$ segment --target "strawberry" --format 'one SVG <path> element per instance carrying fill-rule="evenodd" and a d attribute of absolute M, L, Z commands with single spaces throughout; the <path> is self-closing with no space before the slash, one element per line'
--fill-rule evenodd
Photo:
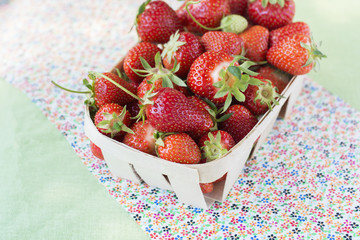
<path fill-rule="evenodd" d="M 276 44 L 281 40 L 286 37 L 290 37 L 296 34 L 301 34 L 310 37 L 310 29 L 308 25 L 304 22 L 293 22 L 295 23 L 291 23 L 285 26 L 271 31 L 270 34 L 270 47 Z"/>
<path fill-rule="evenodd" d="M 147 42 L 140 42 L 131 49 L 128 52 L 124 60 L 123 67 L 124 70 L 126 75 L 127 75 L 130 80 L 138 84 L 142 81 L 144 77 L 139 76 L 132 70 L 135 69 L 144 69 L 142 65 L 140 57 L 147 61 L 150 66 L 153 67 L 155 66 L 155 56 L 157 52 L 161 53 L 161 49 L 159 48 L 154 44 Z"/>
<path fill-rule="evenodd" d="M 234 146 L 235 146 L 235 142 L 231 135 L 227 132 L 222 130 L 216 130 L 218 131 L 213 131 L 208 133 L 208 134 L 203 135 L 199 141 L 198 144 L 201 150 L 202 156 L 202 158 L 206 160 L 206 162 L 209 162 L 222 157 L 223 156 Z"/>
<path fill-rule="evenodd" d="M 252 85 L 247 88 L 244 93 L 245 95 L 245 100 L 242 104 L 255 115 L 259 115 L 263 114 L 270 109 L 272 109 L 272 106 L 273 102 L 276 106 L 279 102 L 275 98 L 282 97 L 277 93 L 276 89 L 277 90 L 271 82 L 271 81 L 263 79 L 263 77 L 259 75 L 254 77 L 259 79 L 264 83 L 257 86 Z"/>
<path fill-rule="evenodd" d="M 199 110 L 204 112 L 204 114 L 208 116 L 210 112 L 211 119 L 212 117 L 212 122 L 209 121 L 208 124 L 210 125 L 205 125 L 198 128 L 190 132 L 186 132 L 196 141 L 206 133 L 213 129 L 213 128 L 217 127 L 215 120 L 215 118 L 211 115 L 210 110 L 211 112 L 211 108 L 205 101 L 194 95 L 193 96 L 189 96 L 188 99 L 192 101 L 196 106 Z"/>
<path fill-rule="evenodd" d="M 227 176 L 227 173 L 225 173 L 222 177 L 213 182 L 213 183 L 217 183 L 223 181 L 225 181 Z"/>
<path fill-rule="evenodd" d="M 213 183 L 200 183 L 200 187 L 202 191 L 204 194 L 212 192 L 214 187 Z"/>
<path fill-rule="evenodd" d="M 203 100 L 197 96 L 193 95 L 191 96 L 189 96 L 188 99 L 189 99 L 194 102 L 194 103 L 197 107 L 203 111 L 208 112 L 208 109 L 211 109 L 209 105 Z"/>
<path fill-rule="evenodd" d="M 163 132 L 183 132 L 196 130 L 196 129 L 205 127 L 209 129 L 213 126 L 213 123 L 210 115 L 201 110 L 197 108 L 195 104 L 184 95 L 184 94 L 177 90 L 172 88 L 162 88 L 158 90 L 155 96 L 150 99 L 153 103 L 153 104 L 146 105 L 146 109 L 145 110 L 147 118 L 156 130 Z"/>
<path fill-rule="evenodd" d="M 315 42 L 311 40 L 308 36 L 300 35 L 297 34 L 291 37 L 286 37 L 277 44 L 273 46 L 268 50 L 267 57 L 268 62 L 277 68 L 293 75 L 302 75 L 310 72 L 318 60 L 326 56 L 319 51 Z"/>
<path fill-rule="evenodd" d="M 103 134 L 112 138 L 117 138 L 115 139 L 120 140 L 126 132 L 133 132 L 128 127 L 131 123 L 130 114 L 126 111 L 126 107 L 123 107 L 117 104 L 111 103 L 106 104 L 99 108 L 94 117 L 94 123 L 97 129 Z"/>
<path fill-rule="evenodd" d="M 131 128 L 131 130 L 135 133 L 126 133 L 122 142 L 127 145 L 138 150 L 152 155 L 156 155 L 155 149 L 155 145 L 156 139 L 154 135 L 156 131 L 154 127 L 152 127 L 152 126 L 148 120 L 143 121 L 145 122 L 138 122 L 134 124 Z"/>
<path fill-rule="evenodd" d="M 247 11 L 249 19 L 255 24 L 263 26 L 270 30 L 282 27 L 292 22 L 292 20 L 295 14 L 295 5 L 294 0 L 278 0 L 274 1 L 264 0 L 250 0 Z"/>
<path fill-rule="evenodd" d="M 229 109 L 225 112 L 226 114 L 231 113 L 232 113 L 231 117 L 224 121 L 220 123 L 219 124 L 219 129 L 227 132 L 231 134 L 231 135 L 235 141 L 235 143 L 237 143 L 245 137 L 253 128 L 257 123 L 258 121 L 256 117 L 245 107 L 241 105 L 236 104 L 229 107 Z"/>
<path fill-rule="evenodd" d="M 137 32 L 141 40 L 147 42 L 162 43 L 166 43 L 169 39 L 172 34 L 179 30 L 183 30 L 183 27 L 181 21 L 175 12 L 166 2 L 162 1 L 152 1 L 148 0 L 142 4 L 139 9 L 138 14 L 136 18 Z"/>
<path fill-rule="evenodd" d="M 210 101 L 206 99 L 202 99 L 197 96 L 193 96 L 188 97 L 188 99 L 191 99 L 199 109 L 203 111 L 207 114 L 210 114 L 213 124 L 211 128 L 210 129 L 211 131 L 215 131 L 218 130 L 218 123 L 224 121 L 229 118 L 231 114 L 225 115 L 227 114 L 220 116 L 222 117 L 218 117 L 223 110 L 223 108 L 218 109 L 215 104 Z M 203 136 L 209 132 L 209 128 L 210 127 L 202 127 L 204 128 L 199 128 L 193 131 L 188 133 L 193 139 L 197 141 Z"/>
<path fill-rule="evenodd" d="M 169 42 L 164 45 L 164 49 L 162 53 L 163 62 L 164 66 L 168 69 L 173 69 L 175 62 L 175 57 L 179 65 L 180 63 L 180 68 L 175 74 L 181 78 L 186 79 L 192 63 L 194 60 L 204 52 L 204 48 L 200 42 L 197 36 L 189 32 L 182 32 L 180 33 L 176 33 L 170 37 Z"/>
<path fill-rule="evenodd" d="M 187 16 L 188 14 L 185 7 L 187 2 L 186 0 L 179 8 L 175 11 L 183 26 L 187 26 L 188 25 L 188 21 Z"/>
<path fill-rule="evenodd" d="M 201 37 L 201 42 L 205 48 L 206 51 L 222 51 L 227 53 L 231 55 L 239 55 L 242 51 L 243 42 L 241 38 L 236 34 L 235 33 L 216 31 L 210 31 L 206 33 Z"/>
<path fill-rule="evenodd" d="M 90 142 L 90 148 L 93 155 L 98 158 L 102 160 L 104 160 L 104 157 L 100 148 L 91 141 Z"/>
<path fill-rule="evenodd" d="M 240 15 L 234 14 L 230 14 L 232 15 L 225 16 L 221 21 L 221 27 L 220 27 L 223 32 L 229 32 L 237 34 L 239 34 L 248 28 L 249 23 L 247 19 L 244 17 Z M 217 30 L 219 29 L 215 29 L 213 31 Z"/>
<path fill-rule="evenodd" d="M 221 21 L 223 17 L 230 14 L 230 7 L 228 1 L 222 0 L 202 0 L 199 2 L 194 3 L 193 1 L 187 0 L 182 7 L 189 9 L 190 15 L 187 11 L 187 27 L 190 32 L 195 32 L 203 34 L 209 30 L 204 28 L 215 28 L 220 26 Z M 198 25 L 199 22 L 202 26 Z M 177 10 L 180 11 L 182 10 Z"/>
<path fill-rule="evenodd" d="M 261 76 L 265 79 L 270 80 L 275 87 L 277 88 L 277 92 L 281 94 L 289 82 L 291 78 L 291 75 L 273 67 L 269 65 L 266 65 L 261 67 L 260 68 L 258 71 L 260 76 Z"/>
<path fill-rule="evenodd" d="M 240 37 L 244 43 L 245 50 L 246 52 L 245 57 L 246 57 L 253 61 L 264 61 L 266 58 L 266 54 L 268 49 L 269 33 L 268 29 L 264 27 L 257 25 L 250 27 L 249 29 L 244 32 L 240 34 Z"/>
<path fill-rule="evenodd" d="M 88 77 L 92 80 L 92 84 L 89 83 L 88 79 L 83 79 L 83 84 L 90 90 L 86 91 L 79 91 L 68 89 L 64 87 L 59 85 L 53 81 L 52 82 L 54 85 L 66 91 L 75 93 L 84 94 L 89 94 L 90 96 L 85 102 L 85 104 L 89 104 L 92 110 L 96 110 L 106 104 L 111 103 L 115 103 L 121 105 L 125 105 L 135 100 L 135 95 L 137 89 L 135 85 L 126 81 L 123 77 L 110 72 L 103 73 L 89 72 Z"/>
<path fill-rule="evenodd" d="M 95 79 L 93 88 L 94 92 L 95 105 L 99 108 L 104 105 L 110 103 L 116 103 L 120 105 L 125 105 L 135 100 L 134 98 L 116 86 L 105 78 L 100 76 Z M 119 77 L 119 76 L 113 73 L 108 72 L 102 74 L 119 84 L 133 93 L 136 94 L 136 87 L 132 84 Z"/>
<path fill-rule="evenodd" d="M 196 164 L 200 162 L 201 156 L 200 150 L 195 142 L 188 134 L 184 133 L 176 133 L 178 134 L 173 134 L 166 136 L 163 140 L 163 144 L 157 146 L 157 152 L 159 157 L 166 160 L 178 163 L 187 164 Z"/>
<path fill-rule="evenodd" d="M 127 110 L 129 113 L 131 117 L 132 123 L 136 122 L 136 119 L 135 119 L 138 115 L 140 111 L 140 109 L 139 102 L 135 100 L 135 101 L 132 102 L 126 105 L 127 109 Z"/>
<path fill-rule="evenodd" d="M 247 74 L 256 74 L 246 68 L 255 64 L 251 62 L 245 62 L 240 65 L 237 61 L 242 58 L 240 56 L 234 57 L 224 52 L 216 52 L 210 51 L 204 53 L 195 60 L 192 65 L 189 73 L 187 82 L 190 90 L 197 95 L 208 99 L 212 102 L 218 105 L 224 105 L 224 111 L 230 106 L 233 96 L 239 101 L 244 101 L 244 95 L 241 93 L 246 89 L 249 84 L 255 84 L 259 83 L 252 78 Z"/>
<path fill-rule="evenodd" d="M 232 14 L 235 14 L 244 16 L 246 12 L 248 3 L 248 0 L 228 0 L 230 8 Z"/>

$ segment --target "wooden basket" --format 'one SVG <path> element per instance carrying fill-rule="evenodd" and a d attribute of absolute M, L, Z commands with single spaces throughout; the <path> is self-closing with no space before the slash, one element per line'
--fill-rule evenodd
<path fill-rule="evenodd" d="M 85 122 L 85 133 L 91 141 L 101 148 L 105 160 L 110 170 L 114 176 L 127 179 L 137 183 L 144 182 L 151 186 L 157 187 L 174 191 L 180 202 L 192 205 L 201 208 L 208 209 L 214 201 L 224 201 L 241 172 L 247 159 L 251 158 L 261 145 L 271 130 L 275 122 L 278 117 L 284 118 L 291 113 L 291 109 L 294 103 L 301 91 L 303 82 L 303 76 L 296 76 L 291 79 L 289 83 L 282 93 L 284 97 L 279 100 L 279 105 L 275 105 L 272 111 L 268 111 L 261 117 L 256 125 L 247 136 L 238 143 L 223 157 L 208 163 L 202 164 L 181 164 L 168 161 L 159 158 L 139 151 L 103 135 L 97 130 L 90 116 L 88 107 L 86 107 Z M 199 184 L 212 182 L 223 176 L 224 174 L 228 174 L 225 180 L 214 184 L 214 189 L 211 193 L 203 194 Z M 113 72 L 117 68 L 122 70 L 122 60 L 114 67 Z"/>

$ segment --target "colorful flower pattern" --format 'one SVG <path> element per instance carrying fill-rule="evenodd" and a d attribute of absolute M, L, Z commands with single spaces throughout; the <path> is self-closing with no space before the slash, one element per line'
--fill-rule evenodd
<path fill-rule="evenodd" d="M 4 47 L 0 49 L 0 73 L 5 79 L 25 92 L 44 114 L 64 135 L 89 170 L 108 190 L 110 195 L 124 208 L 152 239 L 347 239 L 360 239 L 360 124 L 360 114 L 341 100 L 311 80 L 307 79 L 302 93 L 293 109 L 291 116 L 284 120 L 278 120 L 266 141 L 253 158 L 248 161 L 245 168 L 226 199 L 223 203 L 215 202 L 209 210 L 202 209 L 179 203 L 173 192 L 152 187 L 145 184 L 136 184 L 124 179 L 117 179 L 112 176 L 105 162 L 94 157 L 89 150 L 89 141 L 83 132 L 84 97 L 63 92 L 49 83 L 53 80 L 69 88 L 79 89 L 82 78 L 86 76 L 85 72 L 89 70 L 101 71 L 110 69 L 136 41 L 134 32 L 128 34 L 135 12 L 141 1 L 132 1 L 124 6 L 124 1 L 47 1 L 41 3 L 40 8 L 27 1 L 12 1 L 8 4 L 0 6 L 0 17 L 5 24 L 0 25 L 0 29 L 3 34 L 0 43 Z M 30 21 L 32 27 L 27 26 Z"/>

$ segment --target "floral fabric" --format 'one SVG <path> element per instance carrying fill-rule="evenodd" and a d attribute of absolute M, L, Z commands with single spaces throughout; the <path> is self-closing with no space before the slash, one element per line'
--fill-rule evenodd
<path fill-rule="evenodd" d="M 249 160 L 226 200 L 222 203 L 216 202 L 208 211 L 179 203 L 173 192 L 152 187 L 145 184 L 135 184 L 125 179 L 114 179 L 105 162 L 94 157 L 89 150 L 89 141 L 83 132 L 84 97 L 64 92 L 53 86 L 49 81 L 53 80 L 69 88 L 81 89 L 81 80 L 89 70 L 104 71 L 111 69 L 116 63 L 136 41 L 134 32 L 128 34 L 137 8 L 141 1 L 101 1 L 42 1 L 39 7 L 28 2 L 18 0 L 0 7 L 0 29 L 3 34 L 0 40 L 1 49 L 0 72 L 6 80 L 24 91 L 66 138 L 79 156 L 85 167 L 107 188 L 109 193 L 134 219 L 152 239 L 356 239 L 360 239 L 360 131 L 360 114 L 345 103 L 308 78 L 302 93 L 293 109 L 293 114 L 287 119 L 277 121 L 267 140 L 253 158 Z"/>

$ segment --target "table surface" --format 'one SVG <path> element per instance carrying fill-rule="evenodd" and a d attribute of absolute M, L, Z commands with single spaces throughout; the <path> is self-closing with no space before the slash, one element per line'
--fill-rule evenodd
<path fill-rule="evenodd" d="M 63 136 L 27 96 L 4 80 L 0 80 L 0 124 L 2 131 L 0 135 L 0 174 L 2 181 L 0 188 L 0 228 L 2 236 L 6 239 L 148 239 L 149 237 L 109 194 L 105 189 L 84 166 Z M 360 48 L 356 43 L 360 42 L 360 34 L 354 30 L 354 24 L 360 20 L 358 12 L 360 2 L 355 0 L 347 0 L 340 3 L 334 0 L 303 0 L 296 2 L 297 11 L 295 19 L 306 21 L 311 27 L 315 39 L 323 41 L 322 50 L 329 57 L 323 60 L 319 71 L 310 73 L 310 77 L 334 94 L 339 96 L 356 109 L 360 110 L 360 104 L 356 97 L 360 89 L 360 84 L 356 72 Z M 2 8 L 12 8 L 6 5 L 0 6 L 0 18 L 5 20 L 0 23 L 0 30 L 7 23 L 6 19 L 12 18 L 7 10 Z M 0 76 L 6 80 L 11 73 L 6 72 L 0 65 Z M 2 56 L 6 59 L 13 60 L 10 56 Z M 30 22 L 29 31 L 34 27 Z M 13 39 L 21 44 L 21 39 Z M 35 169 L 31 166 L 42 166 Z M 44 8 L 42 11 L 52 10 Z M 10 5 L 16 1 L 10 1 Z"/>

